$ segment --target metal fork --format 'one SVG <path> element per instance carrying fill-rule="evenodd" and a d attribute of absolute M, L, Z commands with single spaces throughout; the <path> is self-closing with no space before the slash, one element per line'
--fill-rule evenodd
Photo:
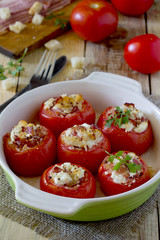
<path fill-rule="evenodd" d="M 2 104 L 0 106 L 0 112 L 10 103 L 19 96 L 26 92 L 27 91 L 32 89 L 46 84 L 50 81 L 54 74 L 54 70 L 56 61 L 56 57 L 57 53 L 55 53 L 52 51 L 45 50 L 45 51 L 40 60 L 40 61 L 33 74 L 28 85 L 18 92 L 11 98 Z M 67 60 L 65 59 L 63 58 L 63 60 Z M 64 57 L 66 56 L 61 56 Z M 58 70 L 60 70 L 59 68 Z"/>

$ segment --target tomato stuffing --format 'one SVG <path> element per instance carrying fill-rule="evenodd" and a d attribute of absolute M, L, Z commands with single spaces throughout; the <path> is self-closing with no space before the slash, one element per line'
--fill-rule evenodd
<path fill-rule="evenodd" d="M 152 5 L 154 1 L 155 0 L 111 0 L 112 3 L 116 9 L 120 12 L 125 15 L 132 16 L 137 16 L 142 14 L 146 12 Z"/>
<path fill-rule="evenodd" d="M 67 163 L 61 163 L 54 165 L 50 167 L 42 174 L 40 182 L 40 186 L 41 190 L 54 194 L 67 197 L 78 198 L 92 198 L 95 196 L 96 190 L 96 185 L 95 180 L 92 174 L 85 168 L 81 166 L 69 163 L 65 162 Z"/>
<path fill-rule="evenodd" d="M 27 177 L 41 175 L 44 170 L 54 163 L 56 154 L 56 139 L 52 132 L 48 129 L 38 124 L 36 125 L 29 123 L 29 124 L 25 121 L 21 120 L 12 130 L 11 133 L 7 133 L 3 138 L 4 142 L 4 150 L 7 161 L 10 167 L 16 174 Z"/>
<path fill-rule="evenodd" d="M 84 99 L 82 95 L 78 94 L 74 94 L 68 95 L 64 94 L 56 98 L 51 98 L 42 104 L 41 109 L 39 115 L 39 119 L 40 123 L 48 128 L 58 137 L 61 132 L 70 127 L 71 127 L 76 124 L 81 124 L 85 122 L 89 124 L 91 124 L 95 122 L 95 112 L 93 108 L 90 103 L 89 103 Z"/>
<path fill-rule="evenodd" d="M 133 189 L 143 184 L 149 180 L 151 179 L 150 173 L 147 166 L 141 157 L 137 156 L 135 153 L 126 151 L 121 151 L 111 154 L 104 159 L 99 168 L 98 174 L 100 183 L 101 190 L 108 196 L 113 195 L 119 194 Z"/>
<path fill-rule="evenodd" d="M 100 164 L 106 155 L 105 151 L 107 150 L 109 153 L 111 149 L 110 147 L 110 143 L 107 137 L 98 129 L 93 126 L 90 125 L 85 123 L 85 124 L 80 125 L 76 125 L 62 132 L 58 139 L 57 148 L 57 152 L 58 160 L 63 163 L 64 162 L 69 162 L 81 165 L 85 167 L 90 170 L 93 174 L 97 172 Z"/>
<path fill-rule="evenodd" d="M 143 153 L 148 150 L 148 149 L 152 144 L 153 140 L 153 136 L 151 124 L 150 122 L 144 115 L 141 111 L 135 108 L 134 104 L 130 103 L 125 103 L 124 105 L 115 107 L 109 107 L 103 112 L 98 120 L 97 125 L 108 138 L 111 144 L 111 151 L 114 152 L 121 150 L 125 150 L 132 151 L 139 155 Z"/>
<path fill-rule="evenodd" d="M 75 33 L 83 39 L 86 40 L 94 42 L 98 42 L 104 39 L 116 31 L 118 22 L 118 15 L 116 11 L 111 4 L 106 1 L 102 0 L 83 0 L 78 3 L 73 10 L 70 18 L 71 26 Z"/>
<path fill-rule="evenodd" d="M 160 53 L 159 55 L 160 49 L 160 38 L 159 38 L 153 34 L 145 34 L 138 36 L 131 39 L 126 45 L 124 49 L 124 57 L 127 63 L 132 69 L 142 73 L 147 74 L 156 72 L 160 70 Z"/>

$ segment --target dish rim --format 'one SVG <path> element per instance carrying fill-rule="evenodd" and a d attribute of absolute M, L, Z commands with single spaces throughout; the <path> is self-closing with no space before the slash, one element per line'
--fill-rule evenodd
<path fill-rule="evenodd" d="M 72 214 L 80 208 L 85 205 L 91 203 L 107 201 L 107 202 L 112 201 L 116 201 L 122 198 L 130 197 L 132 194 L 137 193 L 142 190 L 144 190 L 160 179 L 160 169 L 151 179 L 142 185 L 132 190 L 119 194 L 112 196 L 98 197 L 94 198 L 80 199 L 72 198 L 68 198 L 67 197 L 69 204 L 74 201 L 76 206 L 72 208 L 66 209 L 66 211 L 59 209 L 55 209 L 53 210 L 49 208 L 40 208 L 41 210 L 46 211 L 52 212 L 65 215 L 71 215 Z M 124 80 L 123 83 L 124 84 L 120 84 L 116 87 L 123 89 L 124 91 L 130 91 L 134 89 L 134 92 L 131 92 L 131 94 L 143 98 L 147 101 L 147 103 L 151 104 L 155 111 L 160 115 L 160 109 L 154 104 L 147 99 L 142 93 L 142 91 L 140 83 L 135 80 L 118 75 L 114 74 L 105 73 L 99 72 L 94 72 L 87 77 L 83 79 L 79 80 L 65 81 L 61 82 L 51 83 L 53 87 L 53 84 L 60 85 L 66 83 L 74 83 L 78 81 L 85 82 L 93 82 L 98 83 L 98 80 L 94 81 L 94 78 L 98 76 L 105 77 L 109 77 Z M 15 175 L 9 167 L 8 164 L 2 161 L 1 160 L 2 157 L 5 158 L 4 153 L 0 153 L 0 164 L 5 172 L 6 173 L 7 173 L 12 180 L 15 186 L 15 196 L 17 200 L 32 207 L 37 207 L 34 205 L 29 205 L 28 202 L 26 203 L 22 200 L 24 200 L 21 195 L 22 192 L 27 189 L 28 192 L 28 188 L 32 190 L 41 195 L 43 192 L 43 194 L 47 199 L 49 198 L 53 198 L 52 201 L 56 200 L 65 199 L 66 201 L 66 197 L 59 196 L 44 192 L 39 189 L 37 189 L 34 187 L 23 181 L 17 176 Z M 8 110 L 10 108 L 19 100 L 24 98 L 24 94 L 23 95 L 19 97 L 19 99 L 14 100 L 2 113 L 0 117 L 1 118 Z M 26 96 L 33 93 L 33 94 L 38 93 L 38 88 L 34 89 L 29 92 L 25 93 Z M 101 84 L 112 85 L 113 87 L 113 83 L 112 81 L 104 83 L 103 81 L 100 81 Z M 126 82 L 131 84 L 127 85 L 126 89 L 124 89 L 124 85 Z M 48 88 L 49 85 L 40 87 L 41 89 L 44 88 Z"/>

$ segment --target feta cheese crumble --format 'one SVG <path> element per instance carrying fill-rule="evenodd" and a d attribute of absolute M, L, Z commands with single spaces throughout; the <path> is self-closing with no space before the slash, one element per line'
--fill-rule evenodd
<path fill-rule="evenodd" d="M 85 123 L 81 125 L 74 125 L 73 127 L 66 129 L 62 135 L 62 139 L 66 145 L 70 146 L 71 149 L 78 148 L 88 150 L 99 143 L 99 142 L 103 141 L 103 135 L 101 131 L 97 129 L 86 123 Z"/>
<path fill-rule="evenodd" d="M 83 95 L 78 94 L 74 94 L 67 96 L 67 94 L 64 94 L 57 98 L 51 98 L 44 102 L 44 110 L 51 109 L 56 110 L 64 114 L 68 114 L 73 112 L 77 109 L 79 109 L 81 111 L 83 108 L 83 104 L 84 100 L 82 96 Z"/>
<path fill-rule="evenodd" d="M 135 108 L 134 104 L 125 103 L 124 105 L 120 106 L 120 110 L 121 108 L 124 112 L 130 111 L 129 116 L 129 122 L 127 122 L 123 124 L 121 124 L 120 128 L 125 129 L 125 132 L 135 131 L 137 133 L 141 133 L 145 131 L 147 129 L 148 125 L 148 121 L 145 121 L 143 112 L 142 111 Z M 116 112 L 116 107 L 115 110 Z"/>
<path fill-rule="evenodd" d="M 51 176 L 54 181 L 55 184 L 60 185 L 74 186 L 74 185 L 78 184 L 79 181 L 84 177 L 85 169 L 82 168 L 68 162 L 67 162 L 60 165 L 56 164 L 53 169 L 58 168 L 58 172 L 51 172 Z"/>

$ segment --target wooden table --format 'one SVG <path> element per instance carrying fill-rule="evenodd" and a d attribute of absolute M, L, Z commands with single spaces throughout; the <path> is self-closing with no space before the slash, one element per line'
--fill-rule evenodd
<path fill-rule="evenodd" d="M 84 41 L 74 34 L 71 30 L 57 38 L 63 45 L 63 49 L 58 52 L 58 55 L 65 54 L 69 60 L 64 70 L 54 78 L 53 81 L 59 81 L 77 79 L 81 78 L 84 74 L 87 75 L 91 72 L 96 71 L 102 71 L 119 74 L 121 75 L 130 77 L 139 81 L 142 85 L 143 92 L 147 97 L 151 94 L 156 97 L 160 97 L 160 71 L 154 74 L 146 75 L 141 74 L 130 69 L 123 58 L 123 49 L 128 40 L 135 36 L 146 33 L 152 33 L 160 37 L 160 0 L 155 0 L 154 4 L 147 14 L 141 16 L 136 18 L 123 16 L 124 15 L 119 14 L 119 23 L 117 32 L 102 42 L 96 44 Z M 0 215 L 0 240 L 30 240 L 28 239 L 44 240 L 45 238 L 37 234 L 32 230 L 23 226 Z M 159 213 L 160 206 L 157 206 L 152 213 L 150 213 L 143 223 L 139 227 L 136 232 L 130 230 L 130 239 L 159 240 L 159 225 L 160 211 Z M 22 64 L 25 70 L 17 79 L 17 90 L 19 90 L 27 84 L 39 60 L 44 48 L 42 47 L 25 57 Z M 89 64 L 82 70 L 75 70 L 71 67 L 70 58 L 74 56 L 85 56 Z M 0 104 L 15 94 L 16 88 L 9 90 L 4 90 L 0 86 Z M 6 64 L 10 58 L 0 55 L 0 64 Z"/>

